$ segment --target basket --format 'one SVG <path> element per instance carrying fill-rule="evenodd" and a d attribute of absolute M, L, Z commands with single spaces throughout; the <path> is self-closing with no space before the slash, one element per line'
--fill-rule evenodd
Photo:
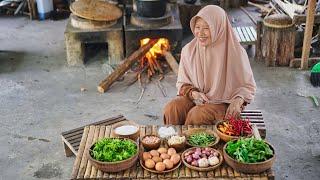
<path fill-rule="evenodd" d="M 199 167 L 193 166 L 187 163 L 184 158 L 184 154 L 189 151 L 197 148 L 195 147 L 191 148 L 190 148 L 184 151 L 181 156 L 183 162 L 185 166 L 193 170 L 204 172 L 207 171 L 211 171 L 219 167 L 223 162 L 223 157 L 221 152 L 215 149 L 211 148 L 209 149 L 213 149 L 216 153 L 217 151 L 219 155 L 219 162 L 218 164 L 214 166 L 210 166 L 205 168 L 201 168 Z"/>
<path fill-rule="evenodd" d="M 122 121 L 117 123 L 116 123 L 112 126 L 113 130 L 112 131 L 112 135 L 115 137 L 127 138 L 136 141 L 140 134 L 140 129 L 139 125 L 132 121 Z M 131 125 L 137 127 L 138 130 L 135 133 L 126 135 L 118 134 L 114 130 L 118 127 L 124 126 L 125 125 Z"/>
<path fill-rule="evenodd" d="M 271 168 L 275 160 L 275 153 L 274 149 L 270 144 L 266 142 L 270 147 L 274 154 L 271 158 L 265 161 L 256 163 L 243 163 L 236 160 L 229 156 L 225 149 L 226 149 L 227 145 L 227 144 L 224 145 L 223 150 L 223 155 L 225 160 L 227 164 L 233 168 L 234 170 L 245 173 L 260 173 L 265 171 Z"/>
<path fill-rule="evenodd" d="M 161 143 L 161 138 L 159 136 L 153 135 L 147 135 L 143 137 L 140 139 L 140 141 L 141 143 L 146 150 L 151 150 L 158 149 L 160 147 Z M 150 143 L 146 143 L 142 140 L 146 137 L 147 137 L 150 136 L 154 136 L 159 138 L 159 141 L 156 143 L 148 144 Z"/>
<path fill-rule="evenodd" d="M 253 136 L 253 132 L 251 135 L 245 136 L 234 136 L 228 135 L 224 133 L 221 132 L 218 128 L 218 126 L 222 123 L 226 121 L 219 121 L 215 124 L 214 129 L 215 131 L 220 138 L 221 139 L 225 142 L 229 142 L 228 141 L 237 139 L 241 137 L 251 137 Z"/>
<path fill-rule="evenodd" d="M 169 138 L 165 140 L 166 143 L 169 148 L 173 148 L 178 152 L 184 151 L 186 146 L 186 139 L 184 142 L 177 144 L 173 144 L 169 145 L 168 141 L 170 138 L 169 136 Z"/>
<path fill-rule="evenodd" d="M 129 140 L 135 144 L 136 144 L 137 148 L 137 152 L 135 155 L 128 159 L 122 161 L 114 162 L 104 162 L 97 160 L 92 157 L 90 152 L 93 148 L 95 144 L 95 143 L 93 144 L 87 152 L 88 154 L 89 160 L 93 166 L 94 166 L 98 169 L 104 172 L 117 172 L 125 170 L 136 164 L 137 161 L 139 156 L 139 148 L 138 144 L 134 141 L 130 139 L 124 138 L 119 138 Z"/>
<path fill-rule="evenodd" d="M 212 147 L 219 143 L 220 138 L 215 132 L 209 129 L 203 128 L 192 128 L 194 129 L 190 129 L 182 133 L 186 136 L 186 144 L 191 147 Z M 206 146 L 199 146 L 193 145 L 188 142 L 189 136 L 191 136 L 193 134 L 199 133 L 202 132 L 215 136 L 215 141 L 211 143 Z"/>

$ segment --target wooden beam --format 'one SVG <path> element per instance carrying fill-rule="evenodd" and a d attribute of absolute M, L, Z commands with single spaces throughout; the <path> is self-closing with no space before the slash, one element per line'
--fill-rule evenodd
<path fill-rule="evenodd" d="M 179 66 L 176 60 L 172 54 L 168 51 L 164 52 L 164 55 L 166 60 L 173 71 L 177 76 L 178 74 L 178 72 Z"/>
<path fill-rule="evenodd" d="M 293 68 L 300 68 L 301 64 L 301 58 L 295 58 L 290 61 L 290 65 L 289 66 Z M 314 57 L 306 59 L 308 60 L 308 67 L 311 67 L 317 63 L 320 62 L 320 57 Z"/>
<path fill-rule="evenodd" d="M 128 58 L 124 59 L 122 64 L 117 67 L 113 73 L 112 73 L 102 81 L 100 83 L 98 87 L 97 88 L 100 93 L 103 93 L 108 90 L 111 85 L 128 70 L 130 69 L 131 65 L 143 56 L 149 51 L 149 49 L 153 47 L 154 45 L 158 40 L 150 40 L 147 44 L 139 48 L 138 50 L 131 54 Z"/>
<path fill-rule="evenodd" d="M 308 69 L 308 60 L 310 53 L 310 48 L 311 44 L 312 36 L 314 21 L 315 10 L 316 4 L 316 0 L 309 0 L 308 3 L 307 15 L 305 32 L 304 35 L 303 47 L 302 52 L 301 69 L 304 70 Z"/>

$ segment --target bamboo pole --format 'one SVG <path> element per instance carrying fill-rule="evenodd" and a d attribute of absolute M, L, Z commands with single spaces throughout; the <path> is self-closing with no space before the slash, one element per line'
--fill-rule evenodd
<path fill-rule="evenodd" d="M 307 15 L 305 32 L 304 35 L 303 48 L 302 52 L 301 69 L 304 70 L 308 69 L 308 60 L 310 53 L 310 49 L 312 36 L 314 21 L 315 10 L 316 4 L 316 0 L 309 0 L 308 5 Z"/>

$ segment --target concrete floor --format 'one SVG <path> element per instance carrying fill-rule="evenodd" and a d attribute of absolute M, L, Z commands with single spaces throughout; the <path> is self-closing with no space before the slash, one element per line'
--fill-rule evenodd
<path fill-rule="evenodd" d="M 25 17 L 13 18 L 2 17 L 0 21 L 0 132 L 0 179 L 6 180 L 17 179 L 66 179 L 70 178 L 75 157 L 65 157 L 60 137 L 61 132 L 108 117 L 123 114 L 129 119 L 141 124 L 162 124 L 162 109 L 167 102 L 175 96 L 176 90 L 175 86 L 176 78 L 172 72 L 166 74 L 163 84 L 167 91 L 168 96 L 164 98 L 154 81 L 147 85 L 147 89 L 140 103 L 136 104 L 140 91 L 138 83 L 128 86 L 134 76 L 129 73 L 122 82 L 116 83 L 106 94 L 99 94 L 96 89 L 97 84 L 105 77 L 105 66 L 106 58 L 100 54 L 92 56 L 86 66 L 82 68 L 71 68 L 66 66 L 66 58 L 63 33 L 67 21 L 31 21 Z M 320 175 L 320 144 L 319 140 L 320 130 L 320 114 L 319 107 L 315 107 L 310 99 L 298 96 L 297 92 L 320 97 L 320 91 L 310 85 L 308 78 L 309 72 L 286 68 L 275 68 L 265 67 L 264 63 L 251 60 L 251 64 L 258 87 L 255 100 L 247 109 L 262 109 L 265 118 L 267 129 L 267 140 L 276 147 L 277 158 L 274 168 L 276 175 L 276 179 L 318 179 Z M 144 116 L 149 114 L 159 117 L 154 119 Z M 243 19 L 235 13 L 236 20 Z M 82 87 L 87 88 L 85 92 L 79 91 Z M 248 54 L 252 56 L 252 50 Z"/>

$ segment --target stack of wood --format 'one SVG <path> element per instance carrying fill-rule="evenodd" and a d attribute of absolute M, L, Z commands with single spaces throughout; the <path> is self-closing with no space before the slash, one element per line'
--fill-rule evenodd
<path fill-rule="evenodd" d="M 35 0 L 27 0 L 15 1 L 5 0 L 7 1 L 2 1 L 0 5 L 0 8 L 2 8 L 6 10 L 6 14 L 9 15 L 19 15 L 21 14 L 29 16 L 31 20 L 34 19 L 36 19 L 37 15 L 36 5 L 35 4 Z"/>
<path fill-rule="evenodd" d="M 113 83 L 123 76 L 132 66 L 140 60 L 140 65 L 142 60 L 143 67 L 137 72 L 137 79 L 142 90 L 141 95 L 139 99 L 140 100 L 145 89 L 142 84 L 141 79 L 142 73 L 147 70 L 147 74 L 148 78 L 152 78 L 150 77 L 155 74 L 155 70 L 158 70 L 160 73 L 160 77 L 158 80 L 158 85 L 164 96 L 166 96 L 166 94 L 160 82 L 163 78 L 163 71 L 158 61 L 156 60 L 151 62 L 147 60 L 145 61 L 143 60 L 146 54 L 158 41 L 158 39 L 152 39 L 130 55 L 130 56 L 126 58 L 122 61 L 123 63 L 119 65 L 118 66 L 114 71 L 114 72 L 109 75 L 102 81 L 100 83 L 97 88 L 100 93 L 103 93 L 107 91 Z M 172 69 L 177 75 L 178 72 L 178 66 L 177 62 L 173 56 L 170 52 L 171 51 L 165 51 L 163 54 L 167 62 Z"/>

